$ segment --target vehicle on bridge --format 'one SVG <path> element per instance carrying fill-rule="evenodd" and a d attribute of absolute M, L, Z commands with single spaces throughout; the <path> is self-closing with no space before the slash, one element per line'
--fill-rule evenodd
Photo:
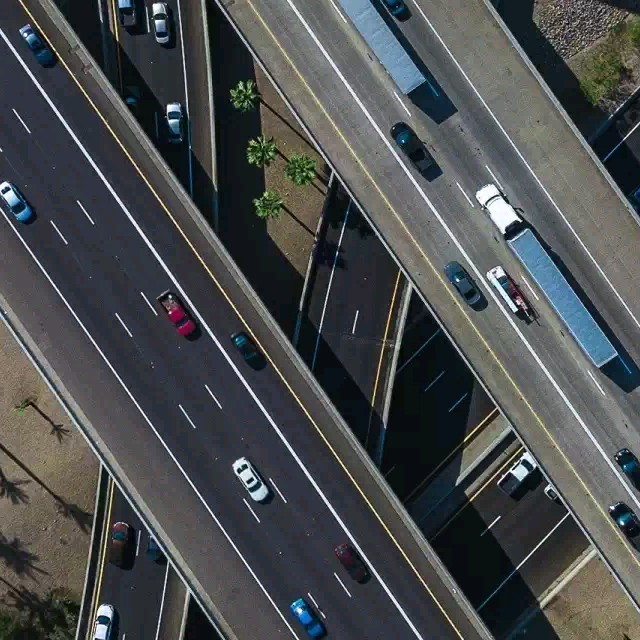
<path fill-rule="evenodd" d="M 525 484 L 532 476 L 538 468 L 537 462 L 529 452 L 525 452 L 520 458 L 498 481 L 498 487 L 511 497 L 516 497 L 523 488 Z"/>
<path fill-rule="evenodd" d="M 623 502 L 618 502 L 609 506 L 608 510 L 610 515 L 616 524 L 629 540 L 636 549 L 640 549 L 640 523 L 635 513 Z"/>
<path fill-rule="evenodd" d="M 108 604 L 102 604 L 98 607 L 92 640 L 110 640 L 112 635 L 112 631 L 115 613 L 113 605 Z"/>
<path fill-rule="evenodd" d="M 118 14 L 120 25 L 128 29 L 133 28 L 137 25 L 137 17 L 135 4 L 136 0 L 118 0 Z"/>
<path fill-rule="evenodd" d="M 45 67 L 52 66 L 55 61 L 54 55 L 50 48 L 45 43 L 42 38 L 29 23 L 19 29 L 19 32 L 29 48 L 33 53 L 40 64 Z"/>
<path fill-rule="evenodd" d="M 195 323 L 188 314 L 185 308 L 175 295 L 169 291 L 166 291 L 157 298 L 165 313 L 180 335 L 187 337 L 193 334 L 197 328 Z"/>
<path fill-rule="evenodd" d="M 516 314 L 521 314 L 530 322 L 535 319 L 535 313 L 520 289 L 502 267 L 498 265 L 488 271 L 486 275 L 488 280 L 497 291 L 512 312 Z"/>
<path fill-rule="evenodd" d="M 9 182 L 2 182 L 0 185 L 0 196 L 8 208 L 18 221 L 25 223 L 32 219 L 34 213 L 24 197 L 16 186 Z"/>
<path fill-rule="evenodd" d="M 487 211 L 492 221 L 501 232 L 510 248 L 542 291 L 551 305 L 583 351 L 594 365 L 599 368 L 617 357 L 618 353 L 563 275 L 531 229 L 527 227 L 515 210 L 496 186 L 488 183 L 475 194 L 480 206 Z"/>
<path fill-rule="evenodd" d="M 323 625 L 307 603 L 302 597 L 290 604 L 290 609 L 295 618 L 296 618 L 305 629 L 308 635 L 312 638 L 318 638 L 322 637 L 327 633 Z"/>
<path fill-rule="evenodd" d="M 640 463 L 635 455 L 627 448 L 622 448 L 614 456 L 615 461 L 631 481 L 636 488 L 640 488 Z"/>

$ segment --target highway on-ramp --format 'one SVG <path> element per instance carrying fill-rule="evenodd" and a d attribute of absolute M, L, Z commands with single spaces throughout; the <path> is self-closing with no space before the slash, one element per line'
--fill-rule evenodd
<path fill-rule="evenodd" d="M 18 184 L 37 214 L 31 224 L 21 225 L 5 211 L 0 238 L 1 293 L 11 311 L 4 310 L 21 328 L 84 419 L 87 435 L 163 541 L 171 558 L 208 609 L 220 615 L 238 637 L 303 637 L 287 608 L 299 596 L 309 600 L 335 637 L 481 638 L 449 578 L 398 516 L 397 504 L 376 485 L 374 469 L 309 379 L 289 346 L 278 340 L 276 327 L 260 311 L 248 287 L 240 285 L 231 263 L 196 219 L 177 183 L 170 186 L 157 157 L 147 161 L 139 146 L 145 142 L 111 106 L 111 97 L 96 84 L 100 77 L 75 46 L 69 51 L 59 29 L 36 2 L 29 2 L 29 14 L 18 0 L 4 7 L 0 22 L 0 46 L 5 60 L 0 115 L 0 175 Z M 201 335 L 190 342 L 177 334 L 154 299 L 166 289 L 176 291 L 198 323 Z M 231 462 L 244 454 L 254 461 L 272 491 L 269 504 L 253 504 L 231 472 Z M 63 58 L 51 69 L 40 69 L 17 33 L 27 20 L 40 28 Z M 247 325 L 268 353 L 269 363 L 263 371 L 252 371 L 230 345 L 229 334 Z M 333 546 L 351 540 L 371 569 L 372 579 L 362 586 L 351 582 L 334 557 Z M 127 145 L 132 157 L 125 156 L 120 141 Z"/>
<path fill-rule="evenodd" d="M 483 3 L 467 2 L 411 2 L 409 21 L 396 23 L 384 16 L 428 73 L 432 85 L 410 99 L 404 99 L 335 3 L 303 0 L 238 0 L 220 4 L 274 77 L 324 152 L 418 289 L 465 354 L 499 406 L 517 428 L 637 604 L 640 600 L 640 559 L 607 514 L 607 506 L 621 499 L 640 512 L 640 499 L 613 462 L 613 453 L 623 445 L 640 452 L 640 405 L 638 401 L 640 302 L 632 283 L 640 282 L 640 265 L 636 258 L 640 235 L 638 226 L 602 172 L 549 100 Z M 529 290 L 523 269 L 473 197 L 476 190 L 488 182 L 496 182 L 546 243 L 623 356 L 603 372 L 591 366 L 539 290 Z M 420 138 L 426 141 L 442 173 L 428 182 L 411 169 L 390 138 L 389 127 L 402 120 L 410 122 Z M 539 313 L 539 322 L 527 326 L 510 313 L 486 282 L 486 271 L 500 263 L 524 288 Z M 442 267 L 453 259 L 467 267 L 487 298 L 487 307 L 479 312 L 464 307 L 443 276 Z"/>

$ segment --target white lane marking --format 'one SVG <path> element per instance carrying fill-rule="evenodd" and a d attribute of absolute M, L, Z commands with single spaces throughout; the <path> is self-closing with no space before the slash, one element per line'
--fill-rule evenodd
<path fill-rule="evenodd" d="M 563 517 L 550 531 L 534 548 L 513 570 L 487 598 L 475 609 L 479 612 L 500 590 L 520 569 L 527 561 L 544 543 L 555 531 L 571 514 L 568 511 Z"/>
<path fill-rule="evenodd" d="M 414 2 L 415 6 L 444 49 L 447 53 L 458 70 L 487 111 L 500 130 L 503 134 L 534 180 L 538 185 L 554 208 L 561 217 L 591 261 L 597 270 L 608 285 L 637 326 L 640 327 L 640 322 L 635 316 L 627 304 L 608 278 L 605 272 L 595 259 L 563 213 L 541 181 L 526 160 L 524 156 L 515 143 L 509 136 L 507 132 L 481 95 L 476 87 L 467 75 L 444 42 L 442 38 L 437 32 L 418 3 Z"/>
<path fill-rule="evenodd" d="M 397 370 L 396 375 L 400 373 L 414 358 L 418 356 L 421 351 L 443 330 L 439 329 L 434 332 L 417 351 L 402 364 Z"/>
<path fill-rule="evenodd" d="M 181 404 L 177 404 L 180 410 L 193 428 L 194 429 L 196 429 L 196 426 L 186 411 Z"/>
<path fill-rule="evenodd" d="M 485 165 L 485 166 L 487 170 L 502 193 L 504 193 L 504 189 L 499 181 L 496 176 L 488 165 Z"/>
<path fill-rule="evenodd" d="M 187 83 L 186 62 L 184 40 L 182 26 L 180 0 L 177 1 L 178 13 L 178 19 L 182 57 L 182 61 L 184 84 L 184 89 L 186 116 L 186 123 L 188 150 L 189 189 L 190 196 L 193 197 L 193 181 L 192 158 L 192 151 L 191 130 L 189 114 L 190 114 L 189 105 L 189 93 Z"/>
<path fill-rule="evenodd" d="M 251 513 L 258 523 L 260 523 L 260 520 L 246 499 L 247 498 L 243 498 L 243 501 L 248 509 Z"/>
<path fill-rule="evenodd" d="M 343 582 L 337 574 L 337 573 L 334 572 L 333 576 L 334 575 L 336 579 L 342 587 L 345 592 L 348 596 L 348 597 L 352 598 L 352 596 L 346 587 Z"/>
<path fill-rule="evenodd" d="M 352 334 L 355 334 L 355 331 L 359 313 L 359 310 L 357 310 L 355 316 L 352 328 Z"/>
<path fill-rule="evenodd" d="M 634 132 L 640 125 L 640 120 L 613 148 L 609 153 L 605 155 L 602 161 L 603 165 L 609 158 Z"/>
<path fill-rule="evenodd" d="M 124 632 L 122 636 L 121 640 L 126 640 L 126 632 Z"/>
<path fill-rule="evenodd" d="M 411 118 L 411 113 L 398 94 L 394 91 L 393 90 L 393 95 L 394 95 L 409 117 Z"/>
<path fill-rule="evenodd" d="M 134 338 L 131 332 L 128 328 L 127 326 L 117 312 L 115 312 L 115 315 L 118 320 L 122 326 L 129 336 L 130 338 Z"/>
<path fill-rule="evenodd" d="M 526 278 L 521 274 L 520 278 L 525 284 L 529 290 L 530 292 L 536 300 L 537 301 L 539 301 L 539 297 Z"/>
<path fill-rule="evenodd" d="M 269 480 L 271 484 L 279 495 L 285 504 L 287 504 L 288 503 L 284 496 L 277 485 L 274 480 L 270 477 Z"/>
<path fill-rule="evenodd" d="M 470 198 L 466 193 L 462 186 L 457 182 L 456 183 L 457 187 L 466 199 L 471 207 L 475 209 L 475 206 Z"/>
<path fill-rule="evenodd" d="M 446 372 L 446 370 L 444 370 L 435 377 L 424 389 L 423 392 L 425 392 L 429 390 L 433 385 L 437 383 L 437 382 Z"/>
<path fill-rule="evenodd" d="M 136 557 L 139 556 L 139 551 L 141 539 L 142 530 L 140 529 L 139 528 L 137 533 L 136 552 Z"/>
<path fill-rule="evenodd" d="M 145 9 L 146 24 L 147 34 L 151 31 L 150 20 L 150 13 L 151 9 Z"/>
<path fill-rule="evenodd" d="M 60 238 L 61 238 L 65 245 L 69 245 L 66 239 L 61 232 L 53 220 L 50 220 L 50 222 L 53 227 L 58 234 Z"/>
<path fill-rule="evenodd" d="M 95 225 L 95 223 L 83 205 L 79 200 L 75 200 L 81 209 L 92 225 Z"/>
<path fill-rule="evenodd" d="M 593 374 L 590 370 L 587 370 L 588 375 L 590 376 L 594 383 L 601 393 L 602 395 L 606 397 L 606 393 L 602 387 L 598 382 Z"/>
<path fill-rule="evenodd" d="M 334 275 L 339 256 L 341 246 L 352 203 L 350 199 L 346 209 L 338 244 L 336 248 L 331 272 L 328 284 L 319 325 L 317 332 L 317 336 L 310 369 L 313 372 L 322 335 L 322 330 L 327 307 Z"/>
<path fill-rule="evenodd" d="M 167 585 L 169 572 L 171 564 L 168 560 L 167 563 L 164 581 L 162 593 L 160 606 L 158 615 L 158 619 L 155 637 L 155 640 L 158 640 L 161 626 L 161 622 L 163 610 L 165 599 Z"/>
<path fill-rule="evenodd" d="M 500 516 L 496 517 L 494 521 L 490 524 L 480 533 L 480 537 L 484 536 L 501 518 L 503 516 L 499 515 Z"/>
<path fill-rule="evenodd" d="M 326 616 L 322 611 L 313 597 L 309 591 L 307 594 L 309 598 L 318 612 L 322 617 L 326 619 Z"/>
<path fill-rule="evenodd" d="M 159 128 L 159 122 L 158 113 L 154 112 L 155 132 L 155 136 L 157 141 L 159 141 L 160 137 Z"/>
<path fill-rule="evenodd" d="M 145 301 L 146 303 L 154 314 L 156 316 L 158 316 L 158 312 L 149 300 L 145 294 L 141 291 L 140 293 L 142 297 Z"/>
<path fill-rule="evenodd" d="M 331 3 L 338 14 L 345 24 L 347 24 L 347 20 L 346 19 L 338 8 L 334 1 L 335 0 L 330 0 Z"/>
<path fill-rule="evenodd" d="M 192 157 L 193 153 L 191 145 L 191 120 L 189 117 L 189 87 L 187 87 L 187 60 L 184 53 L 184 38 L 182 34 L 182 14 L 180 11 L 180 0 L 178 0 L 178 27 L 180 31 L 180 47 L 182 50 L 182 76 L 184 79 L 184 103 L 186 111 L 185 124 L 187 128 L 187 145 L 189 148 L 188 154 L 189 172 L 189 194 L 193 199 L 193 161 Z"/>
<path fill-rule="evenodd" d="M 31 132 L 29 128 L 28 127 L 15 108 L 12 109 L 12 110 L 17 118 L 28 133 L 31 134 Z"/>
<path fill-rule="evenodd" d="M 209 385 L 205 384 L 204 387 L 221 410 L 222 408 L 221 404 L 208 386 Z"/>
<path fill-rule="evenodd" d="M 305 476 L 313 487 L 346 535 L 353 540 L 353 536 L 319 487 L 255 393 L 225 350 L 190 299 L 186 292 L 169 269 L 122 201 L 116 192 L 26 64 L 21 58 L 2 29 L 0 29 L 0 36 L 74 142 L 80 151 L 119 206 L 156 260 L 171 280 L 179 293 L 192 310 L 246 390 L 261 411 Z M 254 580 L 284 624 L 294 637 L 297 637 L 293 628 L 251 566 L 211 508 L 200 491 L 182 466 L 130 390 L 79 317 L 27 243 L 10 221 L 5 211 L 0 207 L 0 212 L 13 232 L 29 254 L 112 373 L 176 466 L 216 525 Z M 382 580 L 373 566 L 357 545 L 354 545 L 381 584 Z"/>
<path fill-rule="evenodd" d="M 0 149 L 0 153 L 3 153 L 3 151 L 1 147 Z"/>
<path fill-rule="evenodd" d="M 468 391 L 461 396 L 459 400 L 458 400 L 449 408 L 448 412 L 451 413 L 465 398 L 469 395 Z"/>

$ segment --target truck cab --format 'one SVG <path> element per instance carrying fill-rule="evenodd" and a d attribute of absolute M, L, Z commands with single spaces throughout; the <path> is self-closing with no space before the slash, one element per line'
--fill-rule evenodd
<path fill-rule="evenodd" d="M 498 481 L 499 488 L 511 497 L 515 497 L 519 492 L 527 480 L 535 473 L 538 468 L 537 462 L 529 452 L 525 452 L 518 460 Z"/>
<path fill-rule="evenodd" d="M 118 0 L 118 16 L 121 25 L 126 28 L 131 28 L 135 27 L 137 23 L 137 19 L 135 3 L 136 0 Z"/>
<path fill-rule="evenodd" d="M 504 196 L 498 188 L 493 184 L 487 184 L 476 192 L 475 196 L 481 207 L 486 210 L 492 221 L 500 231 L 503 236 L 508 239 L 517 233 L 523 226 L 523 221 L 518 215 L 512 205 L 509 204 Z"/>

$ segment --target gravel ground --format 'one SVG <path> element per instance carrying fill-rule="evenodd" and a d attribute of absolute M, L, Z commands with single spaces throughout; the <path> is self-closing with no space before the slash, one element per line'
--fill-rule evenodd
<path fill-rule="evenodd" d="M 98 464 L 90 449 L 4 326 L 0 324 L 0 368 L 5 374 L 0 392 L 0 520 L 3 524 L 0 534 L 0 606 L 24 610 L 37 610 L 43 596 L 51 589 L 63 589 L 79 600 L 82 592 L 91 528 Z M 27 398 L 34 398 L 34 404 L 21 412 L 13 408 Z"/>

